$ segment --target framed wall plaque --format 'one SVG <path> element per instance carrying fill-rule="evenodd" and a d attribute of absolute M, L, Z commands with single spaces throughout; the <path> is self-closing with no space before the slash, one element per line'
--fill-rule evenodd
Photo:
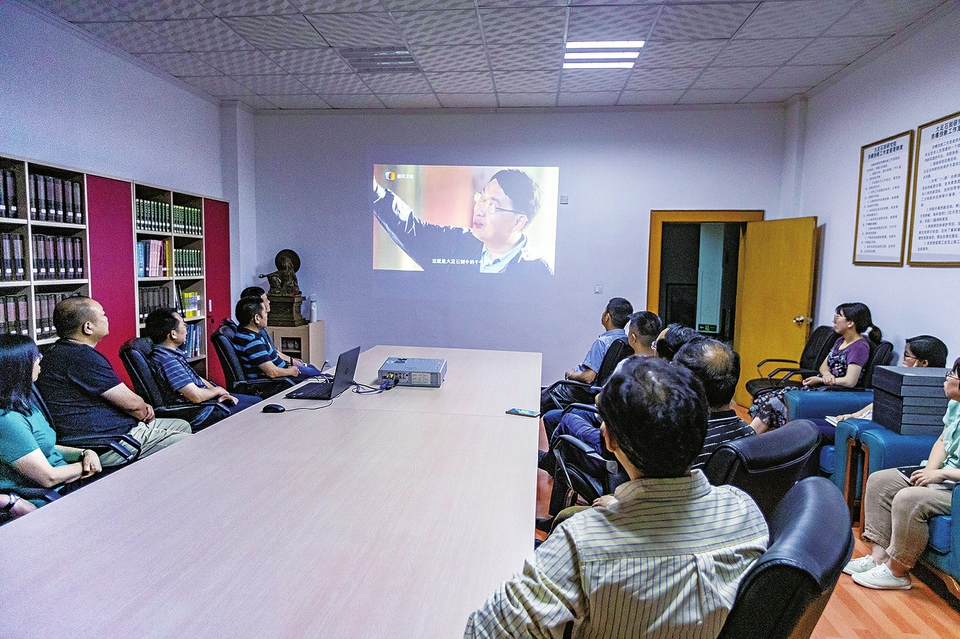
<path fill-rule="evenodd" d="M 853 263 L 857 265 L 876 265 L 899 266 L 903 264 L 905 239 L 909 201 L 914 132 L 911 130 L 862 147 L 861 152 L 858 201 Z"/>
<path fill-rule="evenodd" d="M 908 263 L 912 266 L 960 266 L 960 111 L 919 127 L 913 184 L 912 213 L 910 228 L 910 247 Z"/>

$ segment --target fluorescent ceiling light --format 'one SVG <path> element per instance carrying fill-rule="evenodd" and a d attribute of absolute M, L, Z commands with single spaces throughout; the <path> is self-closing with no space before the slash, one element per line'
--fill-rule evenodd
<path fill-rule="evenodd" d="M 639 57 L 639 52 L 632 52 L 627 51 L 623 52 L 566 52 L 563 59 L 602 60 L 620 60 L 635 59 Z"/>
<path fill-rule="evenodd" d="M 616 48 L 620 49 L 641 48 L 645 45 L 645 41 L 640 40 L 638 41 L 590 41 L 566 42 L 566 49 L 609 49 Z"/>
<path fill-rule="evenodd" d="M 563 69 L 598 69 L 623 68 L 628 69 L 633 68 L 635 62 L 563 62 Z"/>

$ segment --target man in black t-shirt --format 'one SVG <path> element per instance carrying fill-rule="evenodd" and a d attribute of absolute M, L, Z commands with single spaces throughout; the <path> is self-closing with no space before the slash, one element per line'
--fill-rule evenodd
<path fill-rule="evenodd" d="M 53 322 L 60 338 L 44 356 L 37 385 L 50 411 L 60 441 L 83 443 L 82 439 L 108 435 L 128 434 L 141 443 L 141 457 L 151 454 L 184 438 L 192 432 L 189 423 L 181 419 L 155 418 L 153 408 L 119 379 L 105 356 L 93 349 L 109 331 L 109 323 L 101 305 L 90 298 L 78 296 L 64 299 L 55 308 Z M 99 456 L 103 466 L 119 465 L 123 461 L 119 454 L 111 451 Z"/>

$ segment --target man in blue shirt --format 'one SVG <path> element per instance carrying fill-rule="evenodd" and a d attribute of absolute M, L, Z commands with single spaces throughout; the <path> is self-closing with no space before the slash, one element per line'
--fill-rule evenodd
<path fill-rule="evenodd" d="M 181 349 L 186 340 L 187 334 L 186 324 L 180 315 L 172 308 L 160 308 L 150 313 L 146 320 L 145 334 L 155 343 L 150 356 L 151 363 L 165 383 L 160 385 L 165 404 L 184 403 L 200 403 L 214 398 L 230 410 L 230 415 L 260 402 L 260 397 L 238 394 L 231 395 L 224 389 L 199 376 L 190 365 Z M 205 422 L 209 425 L 219 420 L 215 418 Z"/>
<path fill-rule="evenodd" d="M 277 350 L 265 329 L 268 319 L 269 305 L 259 297 L 243 297 L 238 301 L 235 311 L 238 326 L 233 342 L 245 379 L 251 380 L 267 378 L 294 377 L 297 382 L 321 375 L 321 370 L 299 359 L 291 358 Z"/>

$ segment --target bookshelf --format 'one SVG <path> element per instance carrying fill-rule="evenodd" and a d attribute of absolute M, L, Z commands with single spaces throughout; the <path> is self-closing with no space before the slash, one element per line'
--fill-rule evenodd
<path fill-rule="evenodd" d="M 3 260 L 0 275 L 0 331 L 28 335 L 41 345 L 52 343 L 56 338 L 52 322 L 53 307 L 62 298 L 76 294 L 90 295 L 90 268 L 87 224 L 86 176 L 81 172 L 17 158 L 0 156 L 0 256 Z"/>
<path fill-rule="evenodd" d="M 135 182 L 133 189 L 134 256 L 136 269 L 138 333 L 143 329 L 145 320 L 151 311 L 164 306 L 176 308 L 184 319 L 187 326 L 187 341 L 184 346 L 188 360 L 201 376 L 207 377 L 207 345 L 204 240 L 204 198 Z"/>

